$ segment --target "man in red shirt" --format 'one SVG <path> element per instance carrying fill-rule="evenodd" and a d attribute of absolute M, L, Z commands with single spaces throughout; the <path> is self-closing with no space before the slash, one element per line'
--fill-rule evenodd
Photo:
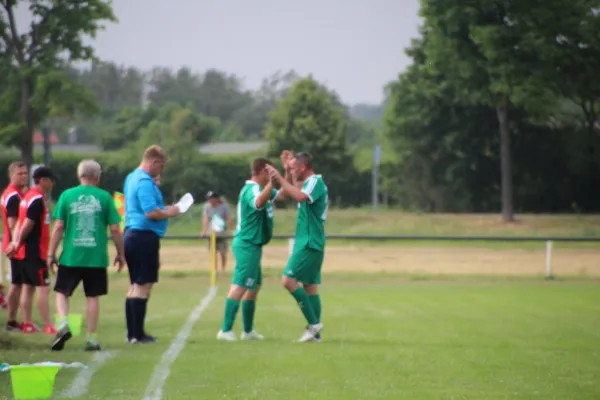
<path fill-rule="evenodd" d="M 9 245 L 12 241 L 17 224 L 20 202 L 24 195 L 24 191 L 28 181 L 28 169 L 26 164 L 22 162 L 13 162 L 9 167 L 8 171 L 10 182 L 2 194 L 1 201 L 1 208 L 3 223 L 3 230 L 2 251 L 6 254 Z M 21 331 L 21 325 L 16 320 L 23 281 L 21 269 L 19 265 L 19 261 L 11 257 L 11 285 L 8 293 L 7 300 L 8 317 L 5 327 L 5 331 L 9 332 L 14 331 Z"/>
<path fill-rule="evenodd" d="M 36 169 L 33 173 L 34 186 L 27 193 L 21 202 L 19 210 L 18 228 L 13 241 L 9 246 L 8 256 L 12 255 L 14 259 L 20 260 L 23 276 L 23 282 L 21 302 L 23 320 L 22 333 L 32 333 L 39 332 L 39 328 L 32 322 L 32 302 L 34 293 L 37 292 L 37 306 L 44 323 L 44 334 L 56 334 L 57 332 L 50 318 L 49 304 L 50 280 L 46 261 L 48 254 L 50 231 L 50 217 L 47 205 L 46 193 L 50 193 L 57 178 L 49 168 L 44 166 Z"/>

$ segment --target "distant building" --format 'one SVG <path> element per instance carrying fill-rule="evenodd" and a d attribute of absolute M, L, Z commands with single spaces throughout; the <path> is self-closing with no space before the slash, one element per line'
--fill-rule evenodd
<path fill-rule="evenodd" d="M 57 144 L 51 146 L 51 152 L 67 152 L 81 154 L 93 154 L 102 152 L 102 147 L 94 144 Z M 43 144 L 34 144 L 34 151 L 38 152 L 43 152 Z"/>
<path fill-rule="evenodd" d="M 239 154 L 262 151 L 266 151 L 269 142 L 263 141 L 259 142 L 217 142 L 200 145 L 198 149 L 200 154 Z M 102 147 L 94 144 L 66 143 L 62 144 L 54 132 L 50 136 L 51 146 L 52 152 L 68 152 L 82 154 L 92 154 L 102 152 Z M 43 135 L 39 132 L 34 132 L 34 151 L 39 152 L 43 151 Z"/>
<path fill-rule="evenodd" d="M 220 142 L 208 143 L 200 146 L 199 149 L 200 153 L 209 154 L 240 154 L 259 151 L 266 150 L 268 146 L 268 142 L 264 141 L 256 142 Z"/>
<path fill-rule="evenodd" d="M 44 141 L 43 134 L 39 131 L 35 131 L 33 137 L 33 144 L 36 145 L 43 145 Z M 60 143 L 60 141 L 57 136 L 55 132 L 52 132 L 50 136 L 50 142 L 52 145 L 56 145 Z"/>

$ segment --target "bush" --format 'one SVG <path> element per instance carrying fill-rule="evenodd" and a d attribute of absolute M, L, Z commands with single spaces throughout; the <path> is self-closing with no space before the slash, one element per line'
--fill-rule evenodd
<path fill-rule="evenodd" d="M 174 159 L 170 169 L 168 163 L 162 178 L 161 189 L 167 202 L 174 202 L 185 192 L 191 192 L 198 202 L 202 202 L 207 191 L 212 190 L 219 192 L 231 203 L 236 203 L 240 188 L 250 175 L 250 164 L 257 154 L 231 155 L 199 155 L 181 170 L 174 170 L 177 164 Z M 52 168 L 59 179 L 52 193 L 52 198 L 57 199 L 63 191 L 78 184 L 76 173 L 78 163 L 83 159 L 95 159 L 102 165 L 103 173 L 101 187 L 109 192 L 122 191 L 125 178 L 139 163 L 139 159 L 132 156 L 131 152 L 120 151 L 81 155 L 74 153 L 59 152 L 53 153 Z M 329 185 L 330 199 L 331 205 L 339 206 L 358 205 L 366 203 L 370 200 L 370 173 L 357 172 L 353 167 L 332 179 L 324 178 Z M 7 171 L 9 164 L 19 158 L 16 153 L 0 153 L 0 170 Z M 7 173 L 0 174 L 0 186 L 5 187 L 8 183 Z M 274 164 L 280 169 L 281 165 L 279 159 L 273 159 Z M 34 162 L 41 163 L 43 158 L 37 154 Z"/>

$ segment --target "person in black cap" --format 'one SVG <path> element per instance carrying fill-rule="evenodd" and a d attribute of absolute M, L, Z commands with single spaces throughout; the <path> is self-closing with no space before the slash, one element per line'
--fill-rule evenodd
<path fill-rule="evenodd" d="M 34 185 L 23 198 L 19 207 L 18 227 L 7 255 L 19 260 L 22 270 L 23 283 L 21 301 L 23 316 L 22 333 L 33 333 L 41 331 L 32 321 L 32 302 L 34 293 L 37 293 L 38 298 L 37 302 L 39 311 L 44 323 L 43 333 L 53 335 L 57 333 L 50 316 L 48 297 L 50 292 L 50 279 L 46 261 L 47 261 L 50 235 L 50 217 L 47 204 L 47 194 L 52 190 L 57 179 L 50 168 L 43 166 L 36 168 L 32 175 Z"/>
<path fill-rule="evenodd" d="M 215 232 L 217 236 L 216 245 L 216 251 L 220 254 L 221 262 L 221 269 L 224 274 L 226 268 L 228 247 L 227 239 L 221 236 L 225 235 L 227 230 L 233 228 L 233 222 L 231 218 L 229 207 L 227 204 L 216 191 L 209 191 L 206 195 L 207 202 L 204 204 L 203 213 L 203 229 L 200 237 L 206 237 L 210 232 Z M 210 240 L 208 244 L 210 251 Z"/>

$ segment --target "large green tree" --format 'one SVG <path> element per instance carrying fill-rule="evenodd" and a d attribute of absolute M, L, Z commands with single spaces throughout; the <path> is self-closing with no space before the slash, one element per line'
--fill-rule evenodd
<path fill-rule="evenodd" d="M 333 171 L 339 176 L 348 162 L 347 143 L 347 135 L 348 121 L 343 107 L 337 104 L 330 91 L 310 76 L 296 82 L 289 90 L 284 98 L 279 101 L 269 115 L 269 119 L 266 125 L 265 133 L 269 143 L 269 153 L 273 156 L 279 155 L 282 150 L 301 151 L 307 151 L 312 154 L 315 159 L 315 167 L 333 180 Z"/>
<path fill-rule="evenodd" d="M 104 22 L 116 21 L 109 1 L 103 0 L 74 1 L 68 0 L 31 0 L 27 2 L 16 0 L 0 0 L 0 67 L 5 73 L 5 89 L 0 107 L 0 116 L 18 111 L 17 116 L 1 132 L 5 144 L 17 145 L 21 151 L 22 159 L 30 165 L 33 161 L 33 130 L 49 116 L 72 113 L 76 110 L 91 112 L 95 108 L 92 94 L 69 79 L 65 72 L 66 62 L 88 60 L 93 57 L 93 48 L 83 42 L 86 37 L 94 37 Z M 30 12 L 32 21 L 28 29 L 18 26 L 15 17 L 15 9 L 19 6 L 26 6 Z"/>
<path fill-rule="evenodd" d="M 120 111 L 123 107 L 130 106 L 141 106 L 143 102 L 147 90 L 146 85 L 146 76 L 142 71 L 134 67 L 127 67 L 110 62 L 93 60 L 90 67 L 82 70 L 75 70 L 73 76 L 75 80 L 94 92 L 102 109 L 104 115 L 114 115 Z"/>
<path fill-rule="evenodd" d="M 600 194 L 600 178 L 598 171 L 600 164 L 600 78 L 600 0 L 574 0 L 561 5 L 561 17 L 556 19 L 550 24 L 544 25 L 537 39 L 551 45 L 551 52 L 543 52 L 544 62 L 555 67 L 560 73 L 560 79 L 551 80 L 549 84 L 556 88 L 557 93 L 569 100 L 561 104 L 561 111 L 567 111 L 567 119 L 564 112 L 555 119 L 562 125 L 567 125 L 581 137 L 576 139 L 585 143 L 585 151 L 574 155 L 586 163 L 587 199 L 582 206 L 587 210 L 594 209 Z"/>
<path fill-rule="evenodd" d="M 551 88 L 545 83 L 550 79 L 560 79 L 559 75 L 546 63 L 541 55 L 550 51 L 550 45 L 536 40 L 545 23 L 553 23 L 553 18 L 561 18 L 559 2 L 555 0 L 544 2 L 533 0 L 504 1 L 496 0 L 478 0 L 467 4 L 459 0 L 422 0 L 421 14 L 425 20 L 425 28 L 429 37 L 425 51 L 430 68 L 442 72 L 455 89 L 458 99 L 477 105 L 486 105 L 495 109 L 500 133 L 501 187 L 502 216 L 504 221 L 512 221 L 514 217 L 513 190 L 513 173 L 510 126 L 510 112 L 516 108 L 525 106 L 533 112 L 547 106 L 556 99 Z"/>
<path fill-rule="evenodd" d="M 251 139 L 262 139 L 264 127 L 267 120 L 268 113 L 274 106 L 278 100 L 282 98 L 292 85 L 301 77 L 293 71 L 289 71 L 285 73 L 279 71 L 263 79 L 259 88 L 251 93 L 252 101 L 244 104 L 243 106 L 234 112 L 232 117 L 236 124 L 242 127 L 246 138 Z"/>
<path fill-rule="evenodd" d="M 168 198 L 175 199 L 189 190 L 190 183 L 197 174 L 193 167 L 194 163 L 199 157 L 197 136 L 201 134 L 198 122 L 198 116 L 191 110 L 170 104 L 153 112 L 155 117 L 144 126 L 137 130 L 138 136 L 136 140 L 132 142 L 120 153 L 128 159 L 137 159 L 144 149 L 153 144 L 157 144 L 164 148 L 169 158 L 167 167 L 170 172 L 165 174 L 161 180 L 162 188 L 168 190 Z"/>
<path fill-rule="evenodd" d="M 383 168 L 382 173 L 387 181 L 393 180 L 397 184 L 388 186 L 392 195 L 406 208 L 435 212 L 488 208 L 489 192 L 494 186 L 485 180 L 497 172 L 494 167 L 497 160 L 497 145 L 496 136 L 492 134 L 494 129 L 494 111 L 489 107 L 458 102 L 454 87 L 442 73 L 428 69 L 425 52 L 426 43 L 429 38 L 425 30 L 423 39 L 413 41 L 411 47 L 405 51 L 414 63 L 394 82 L 388 86 L 389 101 L 384 120 L 384 132 L 397 157 L 394 168 Z"/>
<path fill-rule="evenodd" d="M 101 144 L 104 150 L 116 150 L 124 147 L 140 139 L 143 130 L 152 125 L 155 129 L 161 128 L 165 136 L 184 137 L 190 137 L 195 141 L 194 149 L 200 144 L 205 143 L 224 129 L 219 120 L 196 113 L 193 109 L 184 107 L 174 103 L 169 103 L 160 108 L 152 105 L 146 108 L 136 107 L 125 107 L 111 120 L 99 127 L 101 134 L 99 144 Z"/>
<path fill-rule="evenodd" d="M 174 103 L 191 108 L 203 115 L 219 119 L 223 123 L 228 125 L 224 137 L 238 136 L 234 124 L 240 126 L 246 137 L 258 136 L 256 130 L 262 128 L 266 111 L 257 108 L 255 100 L 250 92 L 243 89 L 240 79 L 235 76 L 213 69 L 207 71 L 201 75 L 195 73 L 188 68 L 182 68 L 176 71 L 158 67 L 151 70 L 149 82 L 151 86 L 149 97 L 151 102 L 159 107 L 169 103 Z"/>

